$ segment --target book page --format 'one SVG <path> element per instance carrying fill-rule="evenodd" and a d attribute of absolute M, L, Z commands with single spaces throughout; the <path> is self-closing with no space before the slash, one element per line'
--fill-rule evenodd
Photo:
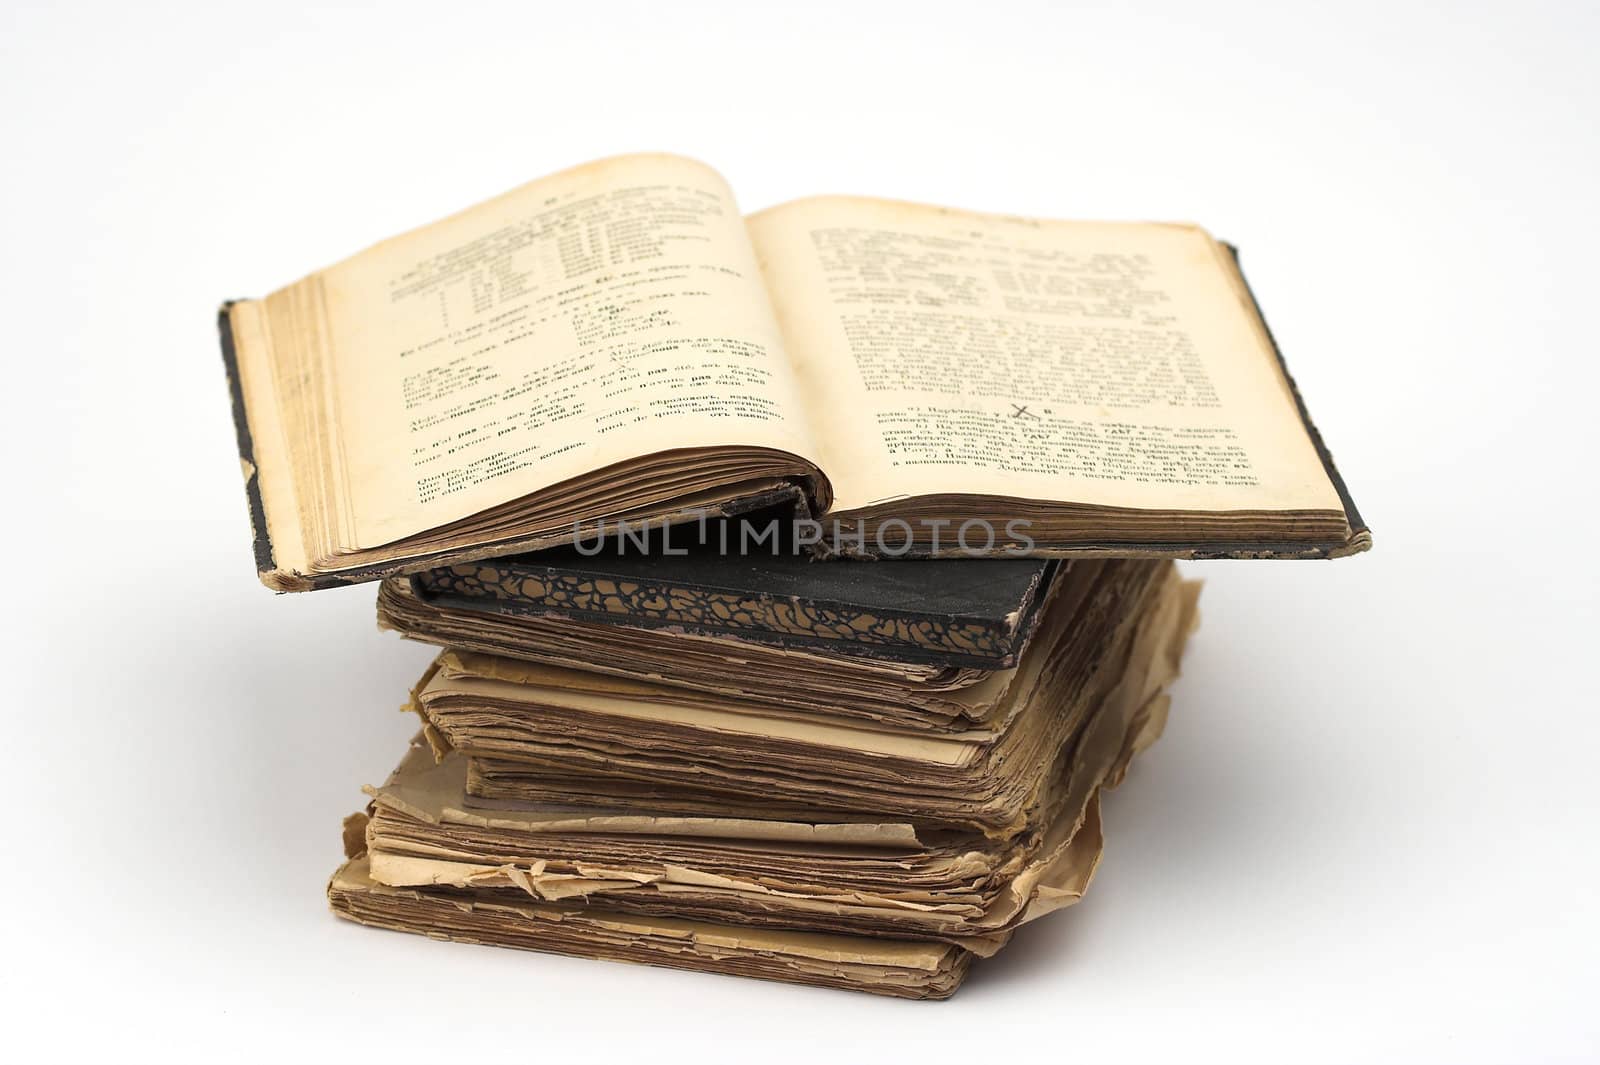
<path fill-rule="evenodd" d="M 1197 227 L 1159 224 L 1045 222 L 873 200 L 831 197 L 796 202 L 753 215 L 749 227 L 819 436 L 839 512 L 906 496 L 959 493 L 1133 508 L 1197 510 L 1340 509 L 1340 502 L 1306 433 L 1258 317 L 1229 278 L 1224 249 Z"/>
<path fill-rule="evenodd" d="M 789 364 L 741 216 L 726 183 L 705 165 L 675 156 L 645 155 L 609 159 L 542 179 L 433 225 L 385 242 L 320 274 L 344 474 L 353 510 L 354 547 L 372 547 L 458 520 L 572 477 L 664 449 L 729 445 L 773 448 L 806 457 L 813 449 Z"/>

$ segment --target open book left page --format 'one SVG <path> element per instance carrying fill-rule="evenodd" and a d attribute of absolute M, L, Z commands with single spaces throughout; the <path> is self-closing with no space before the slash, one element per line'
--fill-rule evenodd
<path fill-rule="evenodd" d="M 801 482 L 822 508 L 828 494 L 791 365 L 741 216 L 724 179 L 702 164 L 669 155 L 642 155 L 606 160 L 542 179 L 430 226 L 396 237 L 260 300 L 229 303 L 221 321 L 263 581 L 279 590 L 299 590 L 568 541 L 577 522 L 604 519 L 668 520 L 676 514 L 729 506 L 782 482 Z"/>

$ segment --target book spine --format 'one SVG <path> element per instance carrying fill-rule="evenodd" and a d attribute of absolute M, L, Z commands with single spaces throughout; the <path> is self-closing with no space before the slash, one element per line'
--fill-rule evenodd
<path fill-rule="evenodd" d="M 228 301 L 220 307 L 217 318 L 220 346 L 229 389 L 239 458 L 244 481 L 253 535 L 253 549 L 258 573 L 267 584 L 273 585 L 267 578 L 276 568 L 260 487 L 259 470 L 255 460 L 255 446 L 249 423 L 238 365 L 238 354 L 230 318 L 230 311 L 235 301 Z"/>
<path fill-rule="evenodd" d="M 1312 420 L 1299 389 L 1239 261 L 1239 252 L 1236 246 L 1225 242 L 1224 246 L 1232 257 L 1241 279 L 1292 395 L 1300 418 L 1326 473 L 1340 498 L 1350 530 L 1350 536 L 1343 545 L 1337 545 L 1322 552 L 1323 557 L 1333 558 L 1355 553 L 1368 549 L 1371 543 L 1371 534 L 1344 482 L 1322 437 Z"/>

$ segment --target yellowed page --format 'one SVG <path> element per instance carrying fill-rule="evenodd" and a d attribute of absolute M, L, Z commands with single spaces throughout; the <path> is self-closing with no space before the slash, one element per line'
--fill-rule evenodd
<path fill-rule="evenodd" d="M 363 788 L 378 804 L 394 808 L 422 821 L 493 828 L 532 834 L 601 834 L 631 836 L 683 836 L 833 847 L 840 845 L 921 847 L 915 826 L 905 822 L 810 822 L 687 815 L 647 814 L 569 806 L 558 807 L 473 798 L 466 806 L 467 757 L 455 751 L 438 760 L 420 736 L 414 739 L 403 760 L 381 788 Z"/>
<path fill-rule="evenodd" d="M 1310 443 L 1254 311 L 1244 304 L 1214 241 L 1198 227 L 1160 224 L 1043 222 L 874 200 L 827 196 L 754 214 L 748 223 L 819 440 L 839 512 L 903 496 L 962 493 L 1118 507 L 1202 511 L 1340 509 L 1339 499 Z"/>
<path fill-rule="evenodd" d="M 734 735 L 743 735 L 951 766 L 967 765 L 982 749 L 984 744 L 950 736 L 910 734 L 819 721 L 774 717 L 720 709 L 710 702 L 703 705 L 683 705 L 649 701 L 649 685 L 610 679 L 586 688 L 585 682 L 595 680 L 573 671 L 541 668 L 554 682 L 548 687 L 493 680 L 471 675 L 448 675 L 442 670 L 426 683 L 420 695 L 424 706 L 430 698 L 470 696 L 481 704 L 503 703 L 567 707 L 586 712 Z"/>
<path fill-rule="evenodd" d="M 704 164 L 664 154 L 609 159 L 539 180 L 440 222 L 378 245 L 321 274 L 345 482 L 351 495 L 353 547 L 372 547 L 434 528 L 609 464 L 670 448 L 730 445 L 774 448 L 807 457 L 814 451 L 780 334 L 740 215 L 726 183 Z"/>

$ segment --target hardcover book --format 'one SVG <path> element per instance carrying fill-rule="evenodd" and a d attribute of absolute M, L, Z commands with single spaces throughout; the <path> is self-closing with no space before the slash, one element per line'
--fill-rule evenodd
<path fill-rule="evenodd" d="M 402 579 L 384 581 L 378 599 L 378 623 L 409 638 L 444 646 L 441 669 L 455 670 L 468 660 L 507 676 L 517 676 L 533 665 L 629 679 L 766 708 L 775 713 L 844 715 L 935 731 L 961 731 L 983 717 L 983 704 L 971 691 L 996 670 L 961 664 L 968 656 L 933 654 L 916 647 L 908 662 L 862 651 L 850 642 L 831 641 L 806 649 L 739 637 L 548 616 L 443 608 L 416 598 Z"/>
<path fill-rule="evenodd" d="M 793 556 L 645 555 L 584 559 L 560 551 L 453 566 L 383 583 L 379 599 L 380 621 L 408 635 L 451 646 L 470 647 L 473 636 L 499 641 L 479 649 L 525 657 L 540 657 L 548 643 L 541 636 L 565 632 L 644 646 L 671 646 L 670 634 L 726 638 L 790 651 L 951 668 L 996 669 L 1014 665 L 1060 564 L 1050 560 L 997 560 L 975 564 L 958 560 L 912 560 L 891 564 L 857 563 L 824 564 Z"/>
<path fill-rule="evenodd" d="M 219 319 L 262 580 L 274 589 L 297 591 L 572 543 L 603 522 L 672 523 L 730 511 L 790 484 L 805 492 L 819 552 L 875 556 L 1091 555 L 1329 557 L 1364 550 L 1371 540 L 1308 416 L 1228 248 L 1194 225 L 1043 221 L 860 198 L 822 196 L 741 217 L 726 181 L 707 166 L 674 156 L 642 155 L 606 160 L 549 177 L 377 246 L 261 299 L 226 304 Z"/>
<path fill-rule="evenodd" d="M 1194 622 L 1196 590 L 1180 581 L 1171 562 L 1131 561 L 1085 563 L 1069 571 L 1019 665 L 952 694 L 966 709 L 956 728 L 907 721 L 909 706 L 881 716 L 856 701 L 799 709 L 779 703 L 459 652 L 445 652 L 418 684 L 412 702 L 433 745 L 468 756 L 466 792 L 477 799 L 648 808 L 655 811 L 787 819 L 830 811 L 840 815 L 863 812 L 1000 834 L 1018 831 L 1036 812 L 1040 786 L 1088 714 L 1119 698 L 1133 699 L 1129 714 L 1150 702 L 1176 671 L 1179 652 Z"/>

